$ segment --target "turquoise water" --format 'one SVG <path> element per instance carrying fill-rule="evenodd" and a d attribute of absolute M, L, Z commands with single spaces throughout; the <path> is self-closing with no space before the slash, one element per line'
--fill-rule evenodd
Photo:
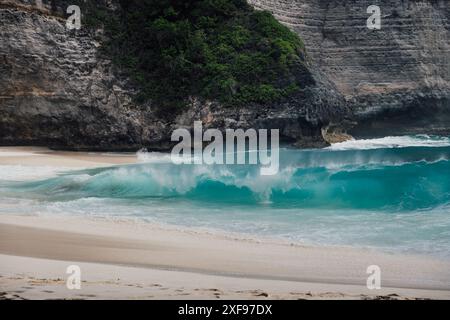
<path fill-rule="evenodd" d="M 390 137 L 382 139 L 350 142 L 319 150 L 298 150 L 282 149 L 280 155 L 280 172 L 275 176 L 260 176 L 258 166 L 244 165 L 239 166 L 173 165 L 164 155 L 140 154 L 141 164 L 89 170 L 64 172 L 50 178 L 20 181 L 0 180 L 0 211 L 7 213 L 31 212 L 41 214 L 95 216 L 117 218 L 137 218 L 147 221 L 241 233 L 251 237 L 271 237 L 309 244 L 344 245 L 379 248 L 386 251 L 418 253 L 450 258 L 450 139 L 424 136 L 411 137 Z"/>

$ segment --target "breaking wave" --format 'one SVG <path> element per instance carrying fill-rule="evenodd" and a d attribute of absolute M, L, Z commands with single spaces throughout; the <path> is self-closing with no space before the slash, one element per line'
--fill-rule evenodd
<path fill-rule="evenodd" d="M 29 182 L 3 183 L 2 192 L 17 195 L 43 197 L 54 199 L 107 198 L 125 199 L 168 198 L 181 198 L 201 202 L 229 204 L 284 206 L 302 208 L 348 208 L 386 210 L 409 210 L 424 209 L 448 204 L 450 200 L 450 147 L 433 148 L 423 147 L 407 147 L 400 149 L 342 150 L 311 150 L 307 151 L 283 150 L 280 155 L 280 172 L 274 176 L 261 176 L 257 166 L 243 165 L 228 166 L 224 165 L 207 166 L 189 165 L 175 165 L 166 161 L 153 161 L 140 164 L 71 172 L 47 179 Z"/>
<path fill-rule="evenodd" d="M 321 150 L 301 150 L 283 149 L 280 153 L 280 172 L 274 176 L 261 176 L 258 166 L 221 166 L 173 165 L 169 154 L 138 152 L 139 164 L 96 169 L 60 172 L 69 168 L 0 166 L 0 213 L 96 216 L 104 218 L 129 218 L 174 225 L 242 233 L 249 237 L 269 236 L 307 244 L 345 245 L 381 248 L 385 250 L 427 254 L 450 258 L 450 152 L 449 139 L 423 136 L 389 138 L 346 142 Z"/>

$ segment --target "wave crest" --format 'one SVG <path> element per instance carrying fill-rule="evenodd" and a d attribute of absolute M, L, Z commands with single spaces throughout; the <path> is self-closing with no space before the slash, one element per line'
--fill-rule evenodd
<path fill-rule="evenodd" d="M 245 166 L 207 166 L 160 164 L 144 164 L 92 170 L 80 171 L 41 181 L 18 183 L 14 185 L 15 191 L 55 198 L 74 199 L 91 197 L 133 199 L 158 198 L 171 198 L 175 197 L 208 202 L 230 204 L 259 204 L 305 208 L 369 208 L 374 209 L 393 208 L 410 210 L 437 206 L 450 202 L 450 164 L 447 159 L 435 162 L 422 161 L 398 165 L 371 165 L 342 167 L 338 169 L 331 169 L 324 167 L 301 167 L 285 166 L 276 176 L 261 176 L 257 167 Z"/>

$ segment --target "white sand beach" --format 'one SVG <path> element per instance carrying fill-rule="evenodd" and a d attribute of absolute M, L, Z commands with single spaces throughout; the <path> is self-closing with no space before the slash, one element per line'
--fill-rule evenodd
<path fill-rule="evenodd" d="M 345 247 L 307 246 L 268 239 L 249 239 L 240 235 L 214 233 L 201 230 L 179 228 L 126 219 L 105 219 L 65 216 L 60 217 L 41 215 L 34 212 L 24 212 L 23 215 L 0 214 L 0 299 L 226 299 L 450 299 L 450 262 L 429 257 L 388 253 Z M 137 162 L 136 155 L 115 156 L 106 154 L 59 152 L 38 148 L 0 148 L 0 166 L 53 166 L 77 168 L 88 168 Z M 66 268 L 71 265 L 81 266 L 82 290 L 69 290 L 66 286 Z M 369 290 L 366 285 L 368 275 L 366 271 L 369 265 L 378 265 L 381 269 L 381 290 Z"/>

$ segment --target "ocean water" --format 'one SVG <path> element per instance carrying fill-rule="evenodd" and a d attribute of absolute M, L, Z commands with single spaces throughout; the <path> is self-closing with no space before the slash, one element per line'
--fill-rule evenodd
<path fill-rule="evenodd" d="M 450 259 L 450 138 L 421 135 L 350 141 L 319 150 L 304 150 L 284 149 L 280 150 L 280 172 L 274 176 L 260 176 L 258 166 L 246 165 L 173 165 L 168 154 L 138 153 L 140 163 L 99 169 L 79 170 L 45 167 L 0 166 L 0 214 L 12 214 L 70 215 L 109 218 L 131 218 L 149 222 L 242 234 L 246 237 L 269 237 L 297 243 L 317 245 L 350 246 L 379 249 L 390 252 L 418 253 Z"/>

